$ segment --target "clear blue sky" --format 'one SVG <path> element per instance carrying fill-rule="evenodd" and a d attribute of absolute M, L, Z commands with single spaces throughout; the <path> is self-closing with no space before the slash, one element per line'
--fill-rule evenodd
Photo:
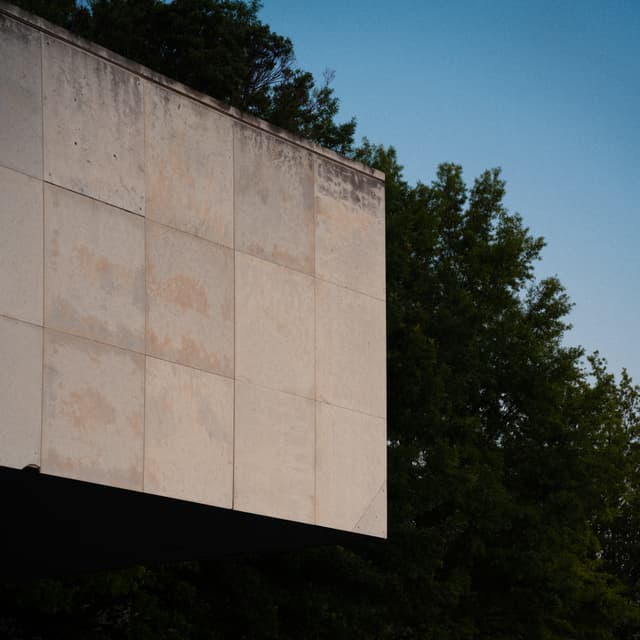
<path fill-rule="evenodd" d="M 520 213 L 533 234 L 544 236 L 547 242 L 537 275 L 558 275 L 576 306 L 569 319 L 575 325 L 566 342 L 600 351 L 616 374 L 624 366 L 640 384 L 640 56 L 640 0 L 536 0 L 395 1 L 325 0 L 318 2 L 264 0 L 261 19 L 294 43 L 299 66 L 320 76 L 327 67 L 337 72 L 333 84 L 341 103 L 341 119 L 357 116 L 358 134 L 378 143 L 395 146 L 409 182 L 430 182 L 440 161 L 461 163 L 468 183 L 484 169 L 499 165 L 507 182 L 507 207 Z"/>

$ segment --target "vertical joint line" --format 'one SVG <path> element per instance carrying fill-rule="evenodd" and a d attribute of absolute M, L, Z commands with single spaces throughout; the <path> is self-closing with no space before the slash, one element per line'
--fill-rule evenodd
<path fill-rule="evenodd" d="M 40 32 L 40 52 L 41 74 L 41 175 L 42 197 L 42 243 L 41 247 L 42 265 L 42 308 L 41 323 L 42 327 L 41 336 L 42 346 L 41 357 L 41 397 L 40 436 L 39 467 L 42 468 L 42 461 L 44 441 L 44 427 L 45 405 L 44 385 L 45 363 L 45 285 L 46 272 L 45 267 L 45 151 L 45 115 L 44 92 L 44 35 Z"/>
<path fill-rule="evenodd" d="M 317 223 L 317 199 L 316 194 L 317 188 L 316 179 L 318 158 L 314 153 L 313 158 L 313 177 L 312 181 L 313 189 L 313 269 L 314 276 L 313 289 L 313 310 L 314 342 L 313 350 L 314 366 L 314 523 L 318 525 L 318 467 L 317 463 L 318 443 L 317 423 L 318 405 L 317 378 L 317 300 L 317 261 L 316 257 L 317 253 L 316 243 Z"/>
<path fill-rule="evenodd" d="M 146 92 L 146 82 L 140 77 L 142 92 L 142 108 L 143 130 L 143 164 L 144 186 L 143 215 L 143 241 L 144 263 L 144 331 L 143 342 L 144 346 L 143 351 L 143 405 L 142 460 L 142 474 L 141 483 L 142 491 L 145 492 L 146 441 L 146 398 L 147 384 L 146 380 L 147 358 L 147 328 L 148 322 L 147 297 L 147 275 L 148 271 L 147 248 L 147 223 L 146 214 L 147 192 L 146 149 L 146 106 L 145 102 Z"/>
<path fill-rule="evenodd" d="M 237 319 L 236 290 L 236 249 L 235 238 L 236 216 L 236 164 L 235 160 L 236 156 L 236 125 L 232 122 L 231 131 L 232 191 L 232 233 L 233 285 L 233 406 L 232 429 L 232 471 L 231 494 L 231 508 L 235 509 L 235 488 L 236 466 L 236 405 L 237 401 L 236 386 L 236 372 L 237 368 L 236 345 Z"/>

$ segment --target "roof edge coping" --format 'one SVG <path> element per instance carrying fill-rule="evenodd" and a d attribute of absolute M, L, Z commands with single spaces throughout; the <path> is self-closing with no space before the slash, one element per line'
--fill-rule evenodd
<path fill-rule="evenodd" d="M 25 24 L 39 31 L 94 55 L 148 80 L 198 102 L 237 121 L 277 137 L 358 172 L 380 181 L 385 182 L 384 173 L 365 164 L 345 157 L 333 151 L 240 110 L 221 101 L 150 69 L 85 38 L 78 36 L 63 28 L 7 2 L 0 0 L 0 13 Z"/>

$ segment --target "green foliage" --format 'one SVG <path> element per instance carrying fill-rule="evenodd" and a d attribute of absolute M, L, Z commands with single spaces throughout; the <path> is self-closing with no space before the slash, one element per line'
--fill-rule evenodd
<path fill-rule="evenodd" d="M 76 0 L 16 0 L 13 4 L 50 21 L 60 25 L 66 28 L 70 28 L 74 19 L 81 11 L 77 6 Z"/>
<path fill-rule="evenodd" d="M 535 279 L 534 266 L 545 244 L 504 207 L 505 185 L 497 168 L 483 173 L 468 187 L 457 164 L 441 164 L 432 183 L 408 185 L 394 151 L 365 141 L 352 155 L 386 173 L 387 248 L 389 541 L 271 556 L 257 556 L 105 573 L 80 579 L 3 586 L 0 596 L 0 633 L 13 638 L 264 638 L 468 640 L 472 639 L 625 640 L 640 637 L 640 446 L 640 391 L 624 372 L 617 383 L 597 354 L 589 357 L 564 343 L 571 303 L 557 278 Z M 292 44 L 257 21 L 257 4 L 195 0 L 155 1 L 94 0 L 91 12 L 74 9 L 57 16 L 76 30 L 150 66 L 337 149 L 349 150 L 354 124 L 334 125 L 337 105 L 328 81 L 318 89 L 309 75 L 293 67 Z"/>

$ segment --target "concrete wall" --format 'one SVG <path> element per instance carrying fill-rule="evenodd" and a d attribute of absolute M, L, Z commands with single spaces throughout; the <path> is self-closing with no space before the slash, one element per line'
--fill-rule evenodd
<path fill-rule="evenodd" d="M 386 443 L 384 187 L 382 174 L 278 130 L 0 2 L 0 361 L 0 465 L 18 468 L 37 463 L 45 473 L 383 537 L 386 533 Z"/>

